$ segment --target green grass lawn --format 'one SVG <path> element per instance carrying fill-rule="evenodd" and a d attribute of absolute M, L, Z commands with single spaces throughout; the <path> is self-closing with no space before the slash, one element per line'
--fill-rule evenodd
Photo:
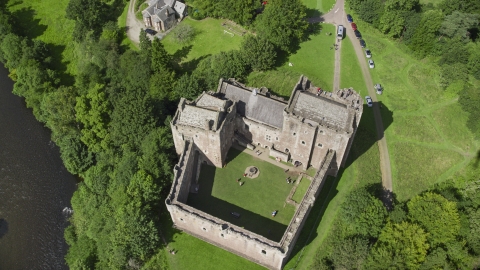
<path fill-rule="evenodd" d="M 293 200 L 298 203 L 302 203 L 301 202 L 307 190 L 311 183 L 312 182 L 308 179 L 304 177 L 303 177 L 297 187 L 293 196 L 292 195 L 292 200 Z"/>
<path fill-rule="evenodd" d="M 302 0 L 303 4 L 307 7 L 307 17 L 310 17 L 319 16 L 318 12 L 325 13 L 332 9 L 335 4 L 336 0 Z"/>
<path fill-rule="evenodd" d="M 10 0 L 7 5 L 8 9 L 16 16 L 21 17 L 19 28 L 26 30 L 25 34 L 29 37 L 41 40 L 48 44 L 48 48 L 52 55 L 52 59 L 56 70 L 68 74 L 76 74 L 76 62 L 77 56 L 75 53 L 75 45 L 72 39 L 72 34 L 74 27 L 74 22 L 65 18 L 65 11 L 69 0 L 53 0 L 31 1 L 24 1 Z M 66 78 L 62 78 L 64 81 Z"/>
<path fill-rule="evenodd" d="M 289 56 L 287 61 L 280 67 L 274 70 L 263 72 L 253 72 L 246 78 L 246 85 L 259 87 L 264 86 L 268 88 L 275 94 L 288 98 L 290 95 L 295 84 L 298 82 L 300 75 L 305 75 L 313 82 L 315 86 L 321 87 L 327 90 L 331 91 L 333 86 L 334 62 L 334 50 L 329 49 L 335 42 L 335 35 L 329 36 L 325 34 L 329 32 L 335 33 L 335 29 L 334 25 L 322 24 L 323 30 L 318 34 L 313 36 L 307 41 L 300 44 L 300 49 L 295 53 Z M 294 66 L 288 66 L 290 61 Z"/>
<path fill-rule="evenodd" d="M 283 169 L 272 164 L 261 160 L 231 147 L 227 157 L 227 165 L 224 169 L 202 164 L 199 180 L 200 189 L 198 194 L 190 194 L 187 203 L 196 208 L 219 218 L 264 236 L 275 241 L 280 240 L 295 211 L 295 207 L 285 202 L 292 188 L 284 179 L 288 176 L 295 176 L 290 173 L 285 173 Z M 242 176 L 248 166 L 256 166 L 260 172 L 259 176 L 254 179 Z M 229 213 L 236 212 L 241 214 L 241 218 L 237 219 Z M 271 212 L 278 209 L 277 217 L 272 217 Z M 240 179 L 244 183 L 241 187 L 236 179 Z"/>
<path fill-rule="evenodd" d="M 237 35 L 231 36 L 224 33 L 225 28 L 221 25 L 224 20 L 218 19 L 208 18 L 199 21 L 191 19 L 190 17 L 186 17 L 180 24 L 187 24 L 193 27 L 197 31 L 194 40 L 186 44 L 180 44 L 173 39 L 171 35 L 167 35 L 162 41 L 166 50 L 182 63 L 185 63 L 201 59 L 206 56 L 216 54 L 223 51 L 228 51 L 236 49 L 239 49 L 243 37 Z"/>
<path fill-rule="evenodd" d="M 353 87 L 353 89 L 363 95 L 367 95 L 367 90 L 366 86 L 359 64 L 352 42 L 348 38 L 342 39 L 341 50 L 341 65 L 340 88 L 346 88 Z"/>

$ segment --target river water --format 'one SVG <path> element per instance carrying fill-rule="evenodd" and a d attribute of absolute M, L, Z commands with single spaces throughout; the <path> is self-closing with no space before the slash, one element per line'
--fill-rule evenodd
<path fill-rule="evenodd" d="M 64 259 L 67 247 L 62 234 L 68 222 L 62 211 L 65 207 L 70 207 L 70 200 L 76 187 L 76 178 L 65 169 L 60 158 L 59 150 L 50 140 L 50 132 L 40 123 L 36 121 L 31 110 L 26 108 L 23 100 L 12 94 L 13 82 L 7 77 L 8 72 L 0 63 L 0 270 L 33 269 L 68 269 Z"/>

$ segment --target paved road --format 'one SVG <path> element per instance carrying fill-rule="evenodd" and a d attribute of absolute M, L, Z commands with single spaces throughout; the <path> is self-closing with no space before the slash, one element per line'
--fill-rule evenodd
<path fill-rule="evenodd" d="M 382 175 L 382 183 L 386 193 L 384 202 L 386 202 L 388 207 L 391 207 L 391 193 L 393 189 L 389 154 L 384 133 L 384 129 L 379 105 L 376 94 L 367 63 L 363 50 L 360 45 L 346 19 L 346 15 L 344 9 L 344 0 L 337 0 L 337 1 L 333 9 L 329 12 L 320 17 L 310 18 L 307 20 L 312 23 L 317 22 L 321 22 L 330 23 L 336 25 L 342 25 L 346 26 L 346 31 L 347 37 L 351 40 L 360 65 L 361 71 L 368 89 L 368 94 L 371 96 L 374 103 L 373 108 L 377 134 L 379 151 L 380 153 L 380 163 Z M 340 73 L 340 50 L 337 50 L 335 57 L 334 89 L 339 89 Z"/>
<path fill-rule="evenodd" d="M 136 44 L 139 44 L 139 40 L 140 32 L 142 28 L 145 28 L 144 23 L 136 19 L 135 14 L 135 9 L 134 11 L 135 3 L 137 1 L 141 1 L 143 0 L 131 0 L 129 6 L 127 15 L 126 30 L 127 35 L 130 40 Z"/>

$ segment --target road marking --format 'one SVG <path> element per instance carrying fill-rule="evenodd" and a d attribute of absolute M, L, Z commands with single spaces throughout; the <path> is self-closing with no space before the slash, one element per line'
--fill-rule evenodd
<path fill-rule="evenodd" d="M 333 13 L 337 13 L 339 9 L 338 7 L 337 10 Z"/>

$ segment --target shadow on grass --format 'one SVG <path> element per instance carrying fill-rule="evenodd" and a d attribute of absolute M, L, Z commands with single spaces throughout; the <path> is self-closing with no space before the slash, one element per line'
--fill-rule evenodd
<path fill-rule="evenodd" d="M 385 131 L 390 125 L 393 121 L 393 112 L 380 102 L 376 102 L 373 104 L 373 108 L 364 105 L 363 114 L 350 151 L 345 167 L 347 168 L 353 163 L 380 140 L 384 135 L 383 131 L 379 137 L 377 133 L 373 111 L 375 109 L 379 109 L 382 117 L 383 126 Z"/>
<path fill-rule="evenodd" d="M 14 24 L 15 32 L 33 39 L 42 35 L 46 30 L 48 26 L 40 24 L 40 19 L 36 19 L 34 18 L 36 11 L 31 8 L 22 8 L 12 13 L 12 16 L 15 23 Z"/>
<path fill-rule="evenodd" d="M 209 53 L 208 55 L 204 55 L 197 58 L 191 60 L 187 62 L 182 63 L 177 66 L 176 69 L 180 75 L 187 73 L 190 73 L 197 68 L 198 64 L 203 60 L 211 56 Z"/>
<path fill-rule="evenodd" d="M 186 45 L 188 46 L 184 46 L 180 49 L 175 52 L 172 57 L 174 62 L 176 63 L 180 63 L 182 60 L 182 59 L 186 57 L 191 50 L 193 46 L 194 45 Z"/>
<path fill-rule="evenodd" d="M 295 245 L 287 263 L 288 264 L 292 258 L 294 258 L 304 247 L 308 245 L 316 239 L 317 235 L 317 228 L 321 221 L 325 218 L 324 214 L 327 207 L 338 192 L 337 187 L 339 178 L 340 180 L 345 169 L 341 169 L 336 177 L 328 176 L 325 180 L 323 187 L 311 211 L 308 216 L 303 228 Z M 295 258 L 299 260 L 302 258 Z"/>
<path fill-rule="evenodd" d="M 206 213 L 243 228 L 263 236 L 269 239 L 277 242 L 280 241 L 288 225 L 286 225 L 279 223 L 272 219 L 261 216 L 258 214 L 245 209 L 241 207 L 222 200 L 212 196 L 216 167 L 206 165 L 202 165 L 199 181 L 200 187 L 198 194 L 190 193 L 188 197 L 187 204 Z M 236 218 L 230 213 L 235 212 L 241 214 L 240 218 Z M 227 181 L 235 181 L 233 179 Z M 233 159 L 235 157 L 228 157 Z M 238 188 L 243 188 L 239 186 Z"/>
<path fill-rule="evenodd" d="M 323 13 L 316 9 L 308 8 L 307 7 L 306 14 L 307 18 L 317 17 L 321 17 L 323 14 Z"/>

